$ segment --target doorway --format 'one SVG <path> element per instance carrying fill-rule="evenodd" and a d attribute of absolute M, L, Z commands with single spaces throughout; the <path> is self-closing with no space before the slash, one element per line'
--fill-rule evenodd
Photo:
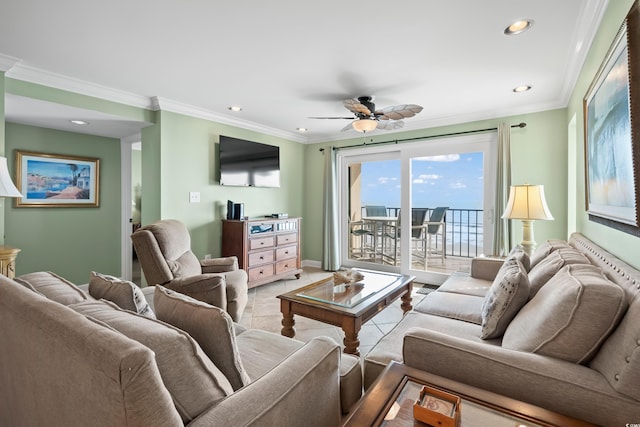
<path fill-rule="evenodd" d="M 489 134 L 421 141 L 386 147 L 345 150 L 338 155 L 341 218 L 345 222 L 341 226 L 341 242 L 342 266 L 398 272 L 414 275 L 421 282 L 439 284 L 453 271 L 469 271 L 472 257 L 491 252 L 492 238 L 493 204 L 495 180 L 495 150 L 497 134 Z"/>

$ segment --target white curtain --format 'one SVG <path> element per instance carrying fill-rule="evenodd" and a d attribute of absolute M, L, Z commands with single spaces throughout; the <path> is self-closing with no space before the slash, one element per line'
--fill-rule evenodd
<path fill-rule="evenodd" d="M 324 270 L 331 271 L 335 271 L 340 268 L 338 206 L 337 170 L 336 167 L 336 152 L 330 145 L 324 149 L 324 171 L 323 212 L 323 259 L 322 266 Z"/>
<path fill-rule="evenodd" d="M 508 219 L 502 219 L 501 217 L 507 204 L 511 182 L 510 132 L 512 127 L 506 123 L 500 123 L 498 127 L 498 145 L 497 168 L 497 174 L 495 198 L 493 230 L 494 234 L 493 247 L 493 255 L 500 256 L 507 255 L 511 247 L 511 227 Z"/>

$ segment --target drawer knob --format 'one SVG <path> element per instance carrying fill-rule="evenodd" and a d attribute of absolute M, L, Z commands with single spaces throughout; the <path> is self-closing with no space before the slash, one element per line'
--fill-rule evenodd
<path fill-rule="evenodd" d="M 262 256 L 259 257 L 260 260 L 264 260 L 264 257 Z"/>

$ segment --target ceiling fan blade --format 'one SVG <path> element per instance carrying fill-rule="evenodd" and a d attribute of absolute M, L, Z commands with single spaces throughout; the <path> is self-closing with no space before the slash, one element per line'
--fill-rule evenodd
<path fill-rule="evenodd" d="M 414 116 L 422 111 L 423 107 L 418 105 L 412 104 L 401 104 L 403 105 L 398 105 L 384 108 L 379 112 L 383 114 L 377 117 L 378 119 L 383 120 L 399 120 L 405 118 L 413 117 Z"/>
<path fill-rule="evenodd" d="M 351 123 L 350 123 L 341 129 L 341 132 L 350 131 L 348 130 L 353 130 L 352 122 L 353 123 L 352 121 Z"/>
<path fill-rule="evenodd" d="M 356 118 L 354 117 L 307 117 L 310 119 L 342 119 L 353 120 Z"/>
<path fill-rule="evenodd" d="M 382 122 L 378 121 L 377 129 L 388 130 L 393 130 L 398 129 L 403 127 L 405 123 L 403 121 L 399 120 L 389 120 Z"/>
<path fill-rule="evenodd" d="M 345 108 L 357 115 L 360 114 L 368 116 L 372 114 L 370 110 L 364 105 L 357 100 L 352 98 L 353 99 L 349 99 L 342 101 Z"/>

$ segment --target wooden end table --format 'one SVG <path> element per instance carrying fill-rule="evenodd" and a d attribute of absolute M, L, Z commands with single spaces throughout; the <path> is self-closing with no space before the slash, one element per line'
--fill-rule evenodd
<path fill-rule="evenodd" d="M 283 315 L 281 334 L 291 338 L 295 336 L 295 324 L 294 315 L 298 315 L 336 326 L 341 327 L 345 334 L 344 343 L 345 347 L 344 352 L 350 354 L 359 355 L 359 345 L 358 334 L 363 324 L 396 300 L 402 298 L 401 308 L 405 313 L 412 309 L 411 300 L 411 293 L 413 285 L 414 276 L 403 275 L 358 269 L 365 276 L 361 282 L 347 286 L 343 284 L 335 285 L 332 276 L 293 291 L 277 296 L 281 301 L 281 311 Z"/>
<path fill-rule="evenodd" d="M 461 406 L 461 427 L 478 426 L 505 427 L 528 426 L 594 427 L 590 423 L 572 418 L 540 407 L 419 370 L 394 361 L 392 361 L 352 411 L 343 427 L 410 426 L 427 426 L 413 418 L 413 404 L 418 397 L 422 386 L 426 385 L 458 396 L 462 399 Z"/>

